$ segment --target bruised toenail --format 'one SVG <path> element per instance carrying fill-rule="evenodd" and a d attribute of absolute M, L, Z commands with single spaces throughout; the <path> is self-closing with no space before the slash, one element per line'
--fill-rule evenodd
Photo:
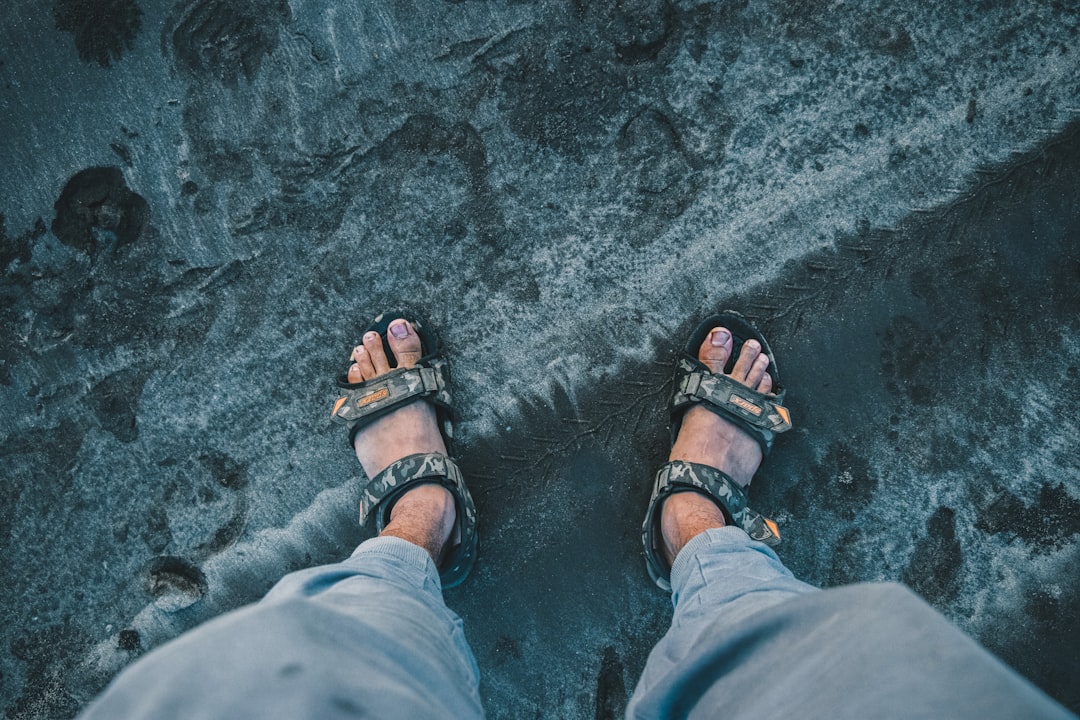
<path fill-rule="evenodd" d="M 371 331 L 367 333 L 366 333 L 364 337 L 365 340 L 374 340 L 378 338 L 378 333 L 374 332 L 375 331 Z"/>
<path fill-rule="evenodd" d="M 409 332 L 406 323 L 403 321 L 390 326 L 390 331 L 395 337 L 400 339 L 408 336 Z"/>
<path fill-rule="evenodd" d="M 713 332 L 711 339 L 711 344 L 714 346 L 721 346 L 725 345 L 730 337 L 730 335 L 727 330 L 721 329 Z"/>

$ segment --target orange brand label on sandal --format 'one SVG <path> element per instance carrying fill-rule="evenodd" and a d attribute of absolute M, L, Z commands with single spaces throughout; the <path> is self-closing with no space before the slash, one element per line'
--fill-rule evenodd
<path fill-rule="evenodd" d="M 389 389 L 383 388 L 358 400 L 358 406 L 362 407 L 379 401 L 389 397 Z"/>
<path fill-rule="evenodd" d="M 756 416 L 760 416 L 762 412 L 761 408 L 746 400 L 734 394 L 730 395 L 730 402 L 747 411 Z"/>

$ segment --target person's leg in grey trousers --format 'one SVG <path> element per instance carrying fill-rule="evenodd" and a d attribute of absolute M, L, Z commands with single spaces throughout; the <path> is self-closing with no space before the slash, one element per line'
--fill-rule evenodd
<path fill-rule="evenodd" d="M 153 652 L 123 672 L 81 717 L 89 719 L 182 719 L 263 720 L 277 718 L 444 718 L 454 720 L 483 717 L 478 690 L 479 672 L 458 618 L 443 602 L 438 573 L 430 556 L 421 547 L 394 536 L 365 541 L 348 561 L 289 574 L 260 603 L 232 612 L 205 624 Z"/>
<path fill-rule="evenodd" d="M 85 718 L 266 720 L 276 718 L 482 718 L 478 689 L 479 673 L 458 617 L 444 605 L 438 560 L 453 579 L 462 579 L 464 539 L 475 520 L 470 498 L 451 461 L 433 404 L 414 401 L 414 389 L 436 385 L 439 399 L 448 399 L 440 369 L 431 360 L 437 353 L 437 340 L 417 322 L 379 316 L 353 352 L 334 414 L 345 408 L 356 455 L 369 480 L 362 494 L 379 517 L 380 537 L 365 542 L 344 562 L 294 573 L 281 580 L 260 603 L 229 613 L 159 648 L 122 673 L 86 711 Z M 370 405 L 381 410 L 365 421 L 362 415 Z M 384 349 L 384 339 L 394 357 L 395 373 Z"/>
<path fill-rule="evenodd" d="M 670 575 L 675 610 L 671 629 L 653 650 L 626 712 L 629 718 L 999 718 L 1068 718 L 1068 713 L 994 658 L 900 585 L 879 584 L 820 591 L 795 579 L 769 548 L 728 523 L 720 507 L 707 496 L 687 489 L 667 497 L 657 511 L 661 547 Z M 400 496 L 380 536 L 361 545 L 349 560 L 288 575 L 261 602 L 219 618 L 153 652 L 123 673 L 86 711 L 85 718 L 223 719 L 270 718 L 480 718 L 478 671 L 457 616 L 444 605 L 436 562 L 453 534 L 458 507 L 445 487 L 427 484 Z M 715 413 L 692 407 L 685 415 L 670 459 L 722 469 L 732 482 L 747 485 L 763 456 L 757 442 Z M 411 403 L 356 436 L 356 453 L 370 478 L 411 453 L 446 453 L 429 407 Z M 730 376 L 764 394 L 770 391 L 765 355 L 747 342 Z M 720 373 L 732 350 L 730 333 L 711 331 L 700 349 L 701 361 Z M 385 374 L 385 364 L 357 362 L 359 377 Z M 381 338 L 364 338 L 369 353 L 381 353 Z M 390 346 L 410 341 L 410 329 Z"/>
<path fill-rule="evenodd" d="M 626 714 L 632 720 L 658 718 L 919 718 L 1025 719 L 1073 717 L 1061 707 L 986 651 L 904 587 L 896 584 L 864 584 L 820 591 L 794 578 L 766 545 L 752 541 L 741 529 L 726 527 L 702 532 L 683 548 L 671 570 L 674 610 L 671 628 L 652 651 Z"/>
<path fill-rule="evenodd" d="M 719 506 L 731 493 L 729 485 L 713 496 L 684 481 L 675 494 L 660 496 L 660 473 L 655 496 L 665 498 L 649 517 L 657 522 L 649 568 L 660 585 L 669 566 L 674 612 L 671 628 L 652 651 L 627 709 L 628 719 L 721 718 L 725 720 L 773 718 L 971 718 L 975 720 L 1073 717 L 1066 711 L 986 651 L 905 588 L 895 584 L 866 584 L 821 591 L 796 579 L 767 545 L 752 540 Z M 719 373 L 729 376 L 712 384 L 723 392 L 701 393 L 722 406 L 733 392 L 744 408 L 753 402 L 768 412 L 776 375 L 768 371 L 771 361 L 764 341 L 747 340 L 737 348 L 727 327 L 706 325 L 687 345 L 701 365 L 686 364 L 698 376 L 679 387 L 706 387 Z M 725 408 L 711 410 L 698 403 L 684 412 L 670 458 L 678 469 L 708 467 L 694 478 L 711 476 L 708 468 L 716 468 L 741 489 L 748 485 L 768 446 L 728 420 Z M 723 372 L 732 353 L 738 353 L 730 372 Z"/>

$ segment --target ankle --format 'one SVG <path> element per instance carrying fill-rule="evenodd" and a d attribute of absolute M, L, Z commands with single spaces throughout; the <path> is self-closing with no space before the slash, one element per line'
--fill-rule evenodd
<path fill-rule="evenodd" d="M 709 529 L 725 527 L 726 523 L 722 510 L 709 498 L 697 492 L 688 491 L 676 493 L 665 500 L 661 509 L 661 533 L 663 541 L 663 551 L 668 564 L 672 565 L 681 550 L 695 537 Z"/>
<path fill-rule="evenodd" d="M 390 513 L 390 520 L 379 535 L 398 537 L 419 546 L 429 554 L 438 566 L 446 544 L 454 527 L 456 516 L 456 510 L 453 496 L 446 487 L 427 483 L 405 493 L 395 504 Z"/>

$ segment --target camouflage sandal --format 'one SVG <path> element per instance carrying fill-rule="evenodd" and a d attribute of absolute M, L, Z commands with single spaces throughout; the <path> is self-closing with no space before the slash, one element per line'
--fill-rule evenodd
<path fill-rule="evenodd" d="M 764 336 L 741 315 L 732 311 L 725 311 L 706 319 L 694 330 L 676 363 L 672 404 L 672 444 L 677 437 L 685 410 L 697 403 L 738 426 L 758 442 L 765 457 L 769 454 L 775 435 L 792 428 L 789 412 L 782 404 L 785 392 L 780 383 L 774 356 Z M 657 473 L 642 532 L 647 568 L 652 579 L 663 589 L 670 591 L 670 570 L 658 545 L 661 540 L 659 508 L 666 498 L 678 492 L 695 491 L 706 494 L 722 509 L 727 523 L 742 528 L 753 539 L 775 547 L 781 541 L 776 523 L 747 507 L 747 492 L 725 473 L 708 465 L 678 461 L 665 464 Z M 722 374 L 713 373 L 697 359 L 698 350 L 711 330 L 716 327 L 726 327 L 733 335 L 733 351 L 723 372 L 730 372 L 746 340 L 754 338 L 771 361 L 767 370 L 773 381 L 774 394 L 760 393 Z"/>
<path fill-rule="evenodd" d="M 349 383 L 345 374 L 336 378 L 343 395 L 334 403 L 332 420 L 347 427 L 350 448 L 357 433 L 376 420 L 408 404 L 421 400 L 429 401 L 435 407 L 439 429 L 448 450 L 452 452 L 452 412 L 448 365 L 440 355 L 439 339 L 416 318 L 412 324 L 421 341 L 422 357 L 412 368 L 393 368 L 390 372 L 368 381 Z M 439 569 L 443 588 L 451 588 L 463 582 L 474 564 L 477 546 L 476 508 L 459 469 L 453 460 L 441 454 L 415 454 L 398 460 L 369 480 L 363 489 L 360 504 L 360 521 L 363 525 L 374 515 L 377 532 L 381 532 L 389 521 L 391 509 L 404 492 L 421 484 L 437 484 L 446 487 L 454 497 L 457 517 L 451 540 L 452 545 L 445 553 Z M 411 316 L 401 312 L 386 312 L 378 316 L 362 333 L 376 331 L 382 336 L 386 355 L 392 364 L 396 361 L 385 337 L 392 319 Z"/>

